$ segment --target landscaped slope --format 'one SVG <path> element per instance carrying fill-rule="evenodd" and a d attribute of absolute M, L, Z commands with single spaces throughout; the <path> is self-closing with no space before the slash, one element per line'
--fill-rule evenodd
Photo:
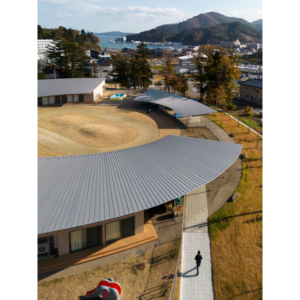
<path fill-rule="evenodd" d="M 235 141 L 244 145 L 242 153 L 246 153 L 246 159 L 243 159 L 242 176 L 239 184 L 236 190 L 239 194 L 235 202 L 228 202 L 222 208 L 209 218 L 211 222 L 209 226 L 210 230 L 214 291 L 215 300 L 228 299 L 258 300 L 262 299 L 262 140 L 259 141 L 259 148 L 256 148 L 258 136 L 247 128 L 241 125 L 239 127 L 237 121 L 223 114 L 219 113 L 218 114 L 210 115 L 210 119 L 214 121 L 226 131 L 235 134 Z M 213 224 L 213 218 L 215 218 L 215 224 Z"/>

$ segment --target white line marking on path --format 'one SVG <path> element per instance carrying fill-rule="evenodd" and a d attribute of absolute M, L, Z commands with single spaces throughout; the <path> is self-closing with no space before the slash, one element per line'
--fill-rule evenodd
<path fill-rule="evenodd" d="M 56 141 L 50 138 L 43 136 L 39 134 L 38 135 L 39 139 L 45 139 L 58 144 L 59 142 Z"/>

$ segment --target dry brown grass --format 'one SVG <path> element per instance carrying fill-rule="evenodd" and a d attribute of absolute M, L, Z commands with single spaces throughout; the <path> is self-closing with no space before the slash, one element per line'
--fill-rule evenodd
<path fill-rule="evenodd" d="M 248 133 L 248 129 L 241 125 L 238 128 L 238 122 L 220 113 L 211 115 L 208 117 L 219 125 L 222 123 L 225 131 L 235 134 L 235 141 L 244 145 L 242 153 L 246 152 L 247 158 L 243 163 L 242 175 L 240 183 L 235 191 L 239 193 L 239 196 L 235 202 L 228 202 L 218 211 L 210 217 L 210 221 L 214 216 L 218 222 L 210 225 L 210 232 L 213 272 L 214 292 L 216 300 L 234 298 L 235 300 L 262 299 L 262 141 L 259 142 L 259 149 L 253 149 L 257 144 L 257 140 L 258 136 L 252 132 Z M 228 220 L 227 224 L 220 221 L 226 216 Z"/>
<path fill-rule="evenodd" d="M 139 134 L 138 130 L 132 127 L 105 119 L 100 118 L 89 114 L 85 114 L 80 112 L 76 113 L 69 112 L 67 113 L 62 113 L 48 116 L 39 120 L 39 126 L 43 128 L 57 133 L 68 138 L 92 147 L 110 147 L 122 145 L 136 138 Z"/>
<path fill-rule="evenodd" d="M 158 125 L 156 123 L 147 112 L 142 110 L 134 109 L 129 108 L 129 109 L 123 108 L 125 109 L 119 109 L 118 107 L 112 106 L 101 106 L 101 110 L 113 113 L 118 115 L 125 116 L 130 119 L 146 123 L 156 126 Z"/>
<path fill-rule="evenodd" d="M 167 287 L 164 286 L 166 275 L 173 274 L 175 269 L 177 258 L 172 256 L 173 243 L 168 243 L 155 248 L 154 253 L 150 251 L 144 253 L 128 259 L 120 261 L 82 273 L 76 274 L 61 278 L 55 279 L 49 282 L 43 282 L 38 285 L 38 298 L 41 300 L 82 299 L 86 292 L 96 287 L 100 280 L 111 277 L 117 282 L 121 284 L 122 292 L 121 299 L 135 300 L 133 299 L 143 300 L 150 299 L 155 296 L 155 299 L 163 300 L 168 299 L 167 289 L 172 285 L 172 278 L 170 279 Z M 145 269 L 140 271 L 136 268 L 140 263 L 145 263 Z M 180 244 L 180 239 L 177 243 Z"/>
<path fill-rule="evenodd" d="M 210 130 L 205 127 L 194 127 L 190 128 L 187 128 L 182 130 L 182 135 L 185 136 L 195 138 L 205 139 L 214 140 L 218 140 L 215 136 Z"/>
<path fill-rule="evenodd" d="M 163 81 L 164 83 L 164 77 L 160 75 L 153 75 L 154 80 L 154 84 L 158 84 L 158 81 Z"/>
<path fill-rule="evenodd" d="M 59 156 L 63 155 L 62 154 L 56 151 L 50 149 L 40 144 L 38 144 L 38 156 L 41 157 Z"/>
<path fill-rule="evenodd" d="M 171 300 L 180 300 L 180 293 L 181 277 L 181 269 L 182 261 L 180 257 L 180 261 L 177 274 L 177 278 L 174 292 L 173 299 Z"/>
<path fill-rule="evenodd" d="M 177 124 L 172 118 L 153 112 L 150 114 L 143 110 L 134 109 L 111 106 L 70 105 L 70 106 L 42 108 L 38 110 L 38 157 L 53 156 L 74 155 L 96 153 L 118 150 L 142 145 L 147 143 L 152 142 L 169 134 L 180 135 L 180 130 Z"/>

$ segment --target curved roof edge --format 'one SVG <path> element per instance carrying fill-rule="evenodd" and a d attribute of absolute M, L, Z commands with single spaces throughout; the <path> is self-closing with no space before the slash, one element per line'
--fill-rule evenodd
<path fill-rule="evenodd" d="M 197 101 L 189 99 L 180 95 L 177 95 L 163 91 L 155 89 L 149 89 L 137 97 L 132 101 L 148 102 L 168 107 L 178 112 L 181 117 L 194 116 L 204 115 L 212 113 L 216 113 L 217 111 Z"/>
<path fill-rule="evenodd" d="M 39 234 L 87 225 L 131 214 L 157 206 L 190 192 L 210 182 L 229 168 L 239 155 L 242 149 L 243 145 L 178 136 L 170 135 L 156 141 L 137 147 L 109 152 L 75 156 L 53 157 L 38 158 L 38 230 Z"/>

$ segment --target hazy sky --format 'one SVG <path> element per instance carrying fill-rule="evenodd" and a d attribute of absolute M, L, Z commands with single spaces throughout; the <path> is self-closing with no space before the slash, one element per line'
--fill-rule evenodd
<path fill-rule="evenodd" d="M 59 26 L 81 30 L 82 29 L 93 32 L 103 32 L 114 31 L 131 32 L 136 33 L 154 28 L 160 25 L 180 22 L 197 15 L 212 11 L 217 12 L 232 17 L 242 18 L 250 22 L 257 20 L 262 18 L 262 0 L 253 0 L 249 1 L 235 0 L 191 0 L 187 1 L 169 0 L 154 0 L 148 1 L 126 0 L 38 0 L 38 24 L 46 28 L 56 28 Z"/>

